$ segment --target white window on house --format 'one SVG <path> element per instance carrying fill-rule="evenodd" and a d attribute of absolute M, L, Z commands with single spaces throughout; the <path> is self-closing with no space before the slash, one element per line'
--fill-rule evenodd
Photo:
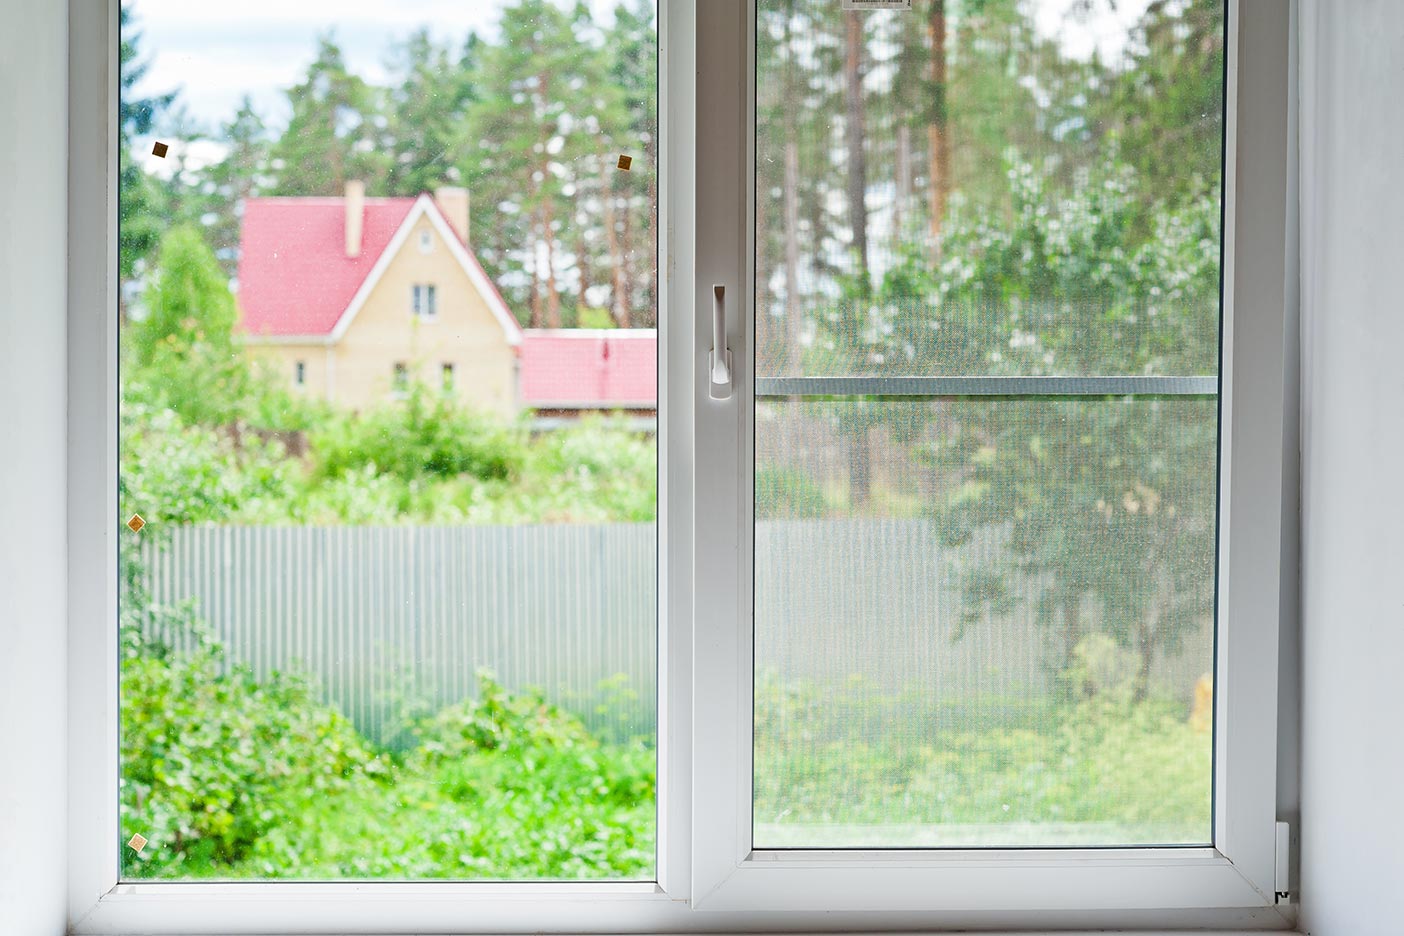
<path fill-rule="evenodd" d="M 437 317 L 437 305 L 436 286 L 432 284 L 415 284 L 412 288 L 412 313 L 415 318 L 422 321 L 434 321 Z"/>
<path fill-rule="evenodd" d="M 295 361 L 294 372 L 294 383 L 296 387 L 304 387 L 306 384 L 306 362 L 302 360 Z"/>
<path fill-rule="evenodd" d="M 408 367 L 405 362 L 395 362 L 393 366 L 392 381 L 392 390 L 397 393 L 402 393 L 408 390 L 409 384 L 409 376 Z"/>
<path fill-rule="evenodd" d="M 432 252 L 434 245 L 433 234 L 429 229 L 419 231 L 418 242 L 419 251 L 423 254 L 428 254 Z"/>
<path fill-rule="evenodd" d="M 454 363 L 448 362 L 444 362 L 441 368 L 441 381 L 442 389 L 446 392 L 452 392 L 455 388 L 455 375 L 456 368 Z"/>

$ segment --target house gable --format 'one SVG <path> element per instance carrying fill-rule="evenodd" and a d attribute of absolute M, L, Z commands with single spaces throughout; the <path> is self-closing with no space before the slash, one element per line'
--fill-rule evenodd
<path fill-rule="evenodd" d="M 330 333 L 330 343 L 337 343 L 343 339 L 391 268 L 403 256 L 412 255 L 416 249 L 411 234 L 426 220 L 437 236 L 437 243 L 447 248 L 448 255 L 465 276 L 500 328 L 507 345 L 516 346 L 521 343 L 522 331 L 503 298 L 476 258 L 459 239 L 437 206 L 429 196 L 421 195 L 381 254 Z"/>

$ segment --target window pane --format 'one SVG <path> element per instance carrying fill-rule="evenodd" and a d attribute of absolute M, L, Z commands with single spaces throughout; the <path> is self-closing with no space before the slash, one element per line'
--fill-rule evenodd
<path fill-rule="evenodd" d="M 842 11 L 830 0 L 759 0 L 757 16 L 756 189 L 757 377 L 811 375 L 989 375 L 1216 374 L 1218 365 L 1219 191 L 1222 122 L 1223 6 L 1221 0 L 1172 2 L 915 0 L 912 11 Z"/>
<path fill-rule="evenodd" d="M 821 0 L 763 0 L 757 5 L 754 846 L 759 847 L 937 847 L 1203 844 L 1211 841 L 1213 655 L 1217 487 L 1220 236 L 1224 5 L 1217 0 L 1111 3 L 916 0 L 911 11 L 845 11 Z"/>
<path fill-rule="evenodd" d="M 757 410 L 755 841 L 757 847 L 1073 845 L 1204 843 L 1210 836 L 1210 723 L 1207 692 L 1212 666 L 1216 402 L 1211 398 L 1128 399 L 767 402 Z M 869 492 L 864 507 L 853 505 L 854 439 L 863 447 Z"/>
<path fill-rule="evenodd" d="M 655 874 L 656 596 L 656 5 L 512 0 L 458 4 L 358 0 L 315 11 L 133 0 L 122 5 L 121 188 L 121 511 L 121 775 L 122 876 L 127 879 L 277 879 L 652 880 Z M 633 155 L 630 173 L 614 168 L 620 153 Z"/>

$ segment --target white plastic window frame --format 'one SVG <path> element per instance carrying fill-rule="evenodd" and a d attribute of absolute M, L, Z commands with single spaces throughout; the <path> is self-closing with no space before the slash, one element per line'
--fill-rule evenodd
<path fill-rule="evenodd" d="M 750 0 L 660 0 L 660 425 L 658 792 L 656 881 L 635 883 L 277 882 L 175 883 L 119 882 L 117 697 L 116 148 L 118 0 L 70 0 L 69 304 L 69 911 L 73 933 L 94 934 L 679 932 L 698 930 L 830 930 L 897 929 L 1284 925 L 1272 904 L 1277 613 L 1283 385 L 1288 5 L 1280 0 L 1231 0 L 1226 270 L 1224 512 L 1218 672 L 1215 847 L 1207 850 L 760 853 L 750 850 L 749 515 L 751 378 L 749 351 L 751 171 Z M 735 284 L 730 336 L 739 387 L 728 404 L 708 399 L 707 373 L 713 284 Z"/>
<path fill-rule="evenodd" d="M 1215 751 L 1213 847 L 1200 848 L 867 850 L 760 850 L 752 848 L 752 647 L 751 594 L 753 389 L 750 290 L 753 281 L 754 47 L 755 0 L 708 0 L 698 30 L 699 191 L 711 192 L 697 204 L 699 310 L 710 307 L 712 285 L 726 286 L 735 387 L 727 400 L 700 398 L 697 413 L 697 581 L 711 596 L 696 608 L 695 705 L 710 716 L 695 723 L 693 906 L 699 909 L 981 911 L 1131 912 L 1136 910 L 1223 911 L 1222 919 L 1275 907 L 1277 701 L 1284 384 L 1290 5 L 1282 0 L 1230 0 L 1227 52 L 1224 307 L 1219 595 L 1216 652 Z M 699 314 L 696 339 L 704 349 L 711 340 L 707 316 Z"/>
<path fill-rule="evenodd" d="M 659 931 L 686 929 L 690 852 L 688 799 L 689 761 L 691 512 L 690 361 L 673 325 L 677 281 L 690 278 L 692 187 L 677 177 L 691 166 L 693 155 L 680 144 L 691 137 L 691 102 L 695 78 L 691 48 L 692 0 L 668 0 L 660 5 L 660 95 L 681 104 L 660 110 L 660 257 L 678 255 L 667 267 L 660 311 L 659 640 L 657 865 L 654 881 L 581 883 L 400 882 L 123 882 L 119 880 L 117 618 L 117 229 L 116 184 L 119 0 L 69 0 L 69 503 L 69 733 L 68 882 L 70 930 L 82 934 L 196 934 Z"/>

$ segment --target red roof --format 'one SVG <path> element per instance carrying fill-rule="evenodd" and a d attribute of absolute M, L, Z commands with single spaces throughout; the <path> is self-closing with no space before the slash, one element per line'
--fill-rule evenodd
<path fill-rule="evenodd" d="M 581 330 L 529 330 L 525 332 L 520 351 L 520 400 L 523 405 L 540 409 L 561 408 L 605 408 L 614 407 L 655 408 L 657 396 L 657 339 L 655 330 Z"/>
<path fill-rule="evenodd" d="M 329 334 L 415 204 L 415 198 L 366 198 L 361 255 L 353 259 L 345 256 L 345 199 L 330 198 L 250 198 L 245 202 L 238 273 L 238 299 L 243 327 L 251 335 L 325 336 Z"/>

